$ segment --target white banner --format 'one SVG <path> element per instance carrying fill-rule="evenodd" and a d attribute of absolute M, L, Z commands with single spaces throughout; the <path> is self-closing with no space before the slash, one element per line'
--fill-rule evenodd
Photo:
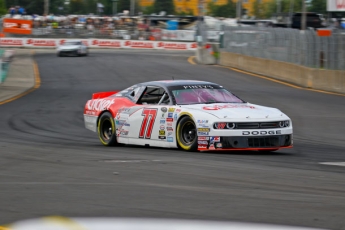
<path fill-rule="evenodd" d="M 345 12 L 345 0 L 327 0 L 327 11 L 332 12 Z"/>
<path fill-rule="evenodd" d="M 81 40 L 84 44 L 90 48 L 115 48 L 138 49 L 155 49 L 178 50 L 196 50 L 197 46 L 196 42 L 192 42 L 156 41 L 127 40 L 98 39 L 47 39 L 25 38 L 0 38 L 0 45 L 3 47 L 10 47 L 33 48 L 55 48 L 60 45 L 67 41 L 72 40 Z"/>

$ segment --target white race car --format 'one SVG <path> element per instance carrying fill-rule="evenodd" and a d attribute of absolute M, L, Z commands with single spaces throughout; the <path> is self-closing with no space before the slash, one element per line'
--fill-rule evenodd
<path fill-rule="evenodd" d="M 291 148 L 293 143 L 293 133 L 291 119 L 278 109 L 247 103 L 219 85 L 211 82 L 180 80 L 172 81 L 156 81 L 137 84 L 121 91 L 95 93 L 91 100 L 87 101 L 84 111 L 84 120 L 86 128 L 98 133 L 100 141 L 106 146 L 115 145 L 120 143 L 147 146 L 154 146 L 172 148 L 180 148 L 188 151 L 227 150 L 246 150 L 273 151 L 283 148 Z"/>
<path fill-rule="evenodd" d="M 66 55 L 81 56 L 87 56 L 88 54 L 88 49 L 86 45 L 81 41 L 77 40 L 72 40 L 64 42 L 62 45 L 61 45 L 57 47 L 57 56 L 61 57 L 62 56 Z"/>

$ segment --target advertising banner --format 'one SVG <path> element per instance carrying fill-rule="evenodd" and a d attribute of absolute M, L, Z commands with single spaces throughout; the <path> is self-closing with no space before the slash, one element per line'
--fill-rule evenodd
<path fill-rule="evenodd" d="M 83 42 L 87 46 L 90 48 L 116 48 L 137 49 L 141 49 L 180 50 L 196 50 L 197 46 L 196 42 L 190 43 L 192 42 L 156 41 L 128 40 L 97 39 L 49 39 L 27 38 L 0 38 L 0 45 L 3 47 L 11 47 L 34 48 L 55 48 L 63 44 L 68 41 L 74 41 L 78 40 Z"/>
<path fill-rule="evenodd" d="M 3 31 L 4 33 L 23 34 L 31 34 L 32 32 L 32 21 L 30 20 L 17 19 L 9 18 L 4 18 L 3 21 Z"/>
<path fill-rule="evenodd" d="M 327 0 L 327 11 L 332 12 L 345 12 L 345 0 Z"/>

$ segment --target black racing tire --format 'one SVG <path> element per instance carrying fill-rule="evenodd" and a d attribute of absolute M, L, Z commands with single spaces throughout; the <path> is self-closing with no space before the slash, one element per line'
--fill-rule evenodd
<path fill-rule="evenodd" d="M 195 124 L 193 120 L 188 116 L 184 116 L 179 122 L 177 126 L 176 132 L 176 136 L 178 147 L 184 150 L 189 151 L 197 151 L 198 143 L 197 129 Z"/>
<path fill-rule="evenodd" d="M 114 146 L 118 144 L 116 134 L 116 129 L 114 119 L 111 114 L 112 113 L 106 112 L 104 112 L 100 117 L 98 121 L 98 126 L 97 131 L 98 129 L 98 135 L 100 140 L 103 145 L 108 146 Z"/>
<path fill-rule="evenodd" d="M 85 52 L 84 56 L 88 56 L 88 50 L 86 50 L 86 54 Z"/>
<path fill-rule="evenodd" d="M 62 57 L 62 53 L 60 52 L 58 52 L 57 55 L 58 57 Z"/>

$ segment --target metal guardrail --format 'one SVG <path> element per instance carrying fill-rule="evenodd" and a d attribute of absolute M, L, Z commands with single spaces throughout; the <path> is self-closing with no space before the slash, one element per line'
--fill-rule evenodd
<path fill-rule="evenodd" d="M 345 32 L 340 31 L 333 31 L 331 36 L 327 37 L 321 37 L 317 35 L 316 31 L 312 30 L 301 31 L 299 30 L 283 28 L 277 28 L 243 27 L 224 27 L 224 37 L 221 51 L 230 52 L 251 56 L 268 59 L 292 63 L 313 68 L 319 68 L 337 70 L 345 70 Z"/>

